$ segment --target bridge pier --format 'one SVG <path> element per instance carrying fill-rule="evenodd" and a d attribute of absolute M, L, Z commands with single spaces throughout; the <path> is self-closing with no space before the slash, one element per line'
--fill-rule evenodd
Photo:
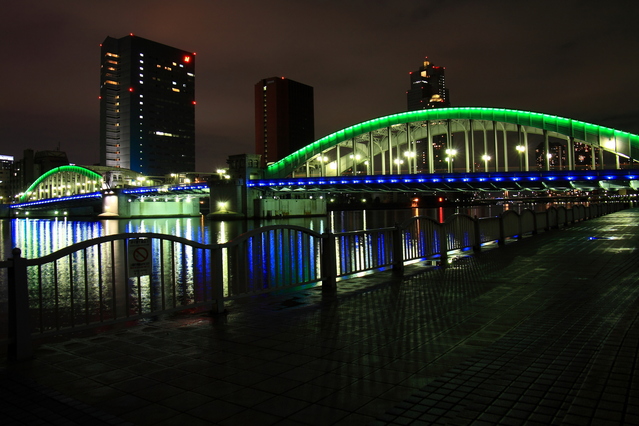
<path fill-rule="evenodd" d="M 125 194 L 118 190 L 105 192 L 103 199 L 103 212 L 98 216 L 104 218 L 121 218 L 144 217 L 196 216 L 200 216 L 199 198 L 177 197 L 173 200 L 162 200 L 156 201 L 150 198 L 138 198 Z"/>

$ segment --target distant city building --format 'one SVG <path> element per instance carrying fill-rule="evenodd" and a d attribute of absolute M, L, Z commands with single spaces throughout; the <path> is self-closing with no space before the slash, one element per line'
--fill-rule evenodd
<path fill-rule="evenodd" d="M 255 85 L 255 153 L 261 155 L 261 162 L 262 166 L 275 162 L 300 149 L 314 141 L 314 110 L 313 87 L 282 77 L 274 77 L 261 80 Z"/>
<path fill-rule="evenodd" d="M 433 65 L 426 57 L 423 64 L 417 71 L 410 72 L 410 80 L 411 84 L 410 88 L 407 92 L 407 110 L 410 111 L 433 108 L 446 107 L 450 106 L 449 92 L 446 86 L 445 79 L 445 68 Z"/>
<path fill-rule="evenodd" d="M 105 166 L 130 169 L 148 176 L 161 176 L 173 173 L 195 171 L 195 128 L 194 121 L 195 99 L 195 54 L 135 36 L 130 35 L 119 39 L 107 37 L 101 45 L 100 94 L 100 165 Z"/>
<path fill-rule="evenodd" d="M 410 80 L 411 84 L 410 89 L 406 92 L 407 98 L 407 110 L 412 111 L 426 109 L 446 107 L 450 107 L 449 91 L 446 86 L 445 79 L 445 68 L 433 65 L 426 57 L 423 63 L 418 70 L 410 72 Z M 435 170 L 446 169 L 445 157 L 444 152 L 447 147 L 445 134 L 433 137 L 433 163 Z M 418 169 L 423 170 L 428 170 L 427 141 L 417 141 L 418 151 L 415 155 L 422 160 L 418 163 Z"/>
<path fill-rule="evenodd" d="M 12 197 L 11 181 L 12 179 L 12 172 L 14 164 L 14 157 L 7 155 L 0 155 L 0 204 L 7 204 L 11 203 Z"/>
<path fill-rule="evenodd" d="M 544 142 L 539 143 L 536 148 L 536 162 L 538 169 L 543 170 L 545 166 L 545 157 L 548 157 L 549 166 L 553 169 L 561 169 L 567 167 L 567 154 L 566 147 L 559 142 L 553 141 L 549 141 L 549 154 L 545 152 Z"/>
<path fill-rule="evenodd" d="M 567 148 L 564 144 L 556 141 L 549 141 L 549 166 L 554 169 L 562 169 L 568 167 Z M 592 169 L 592 164 L 593 148 L 585 143 L 574 142 L 574 166 L 576 170 Z M 546 152 L 545 154 L 544 142 L 540 142 L 536 148 L 536 164 L 539 169 L 544 169 Z M 595 155 L 595 167 L 599 167 L 599 158 Z"/>
<path fill-rule="evenodd" d="M 574 142 L 575 154 L 575 169 L 592 169 L 592 163 L 593 149 L 591 146 L 584 143 Z M 595 165 L 598 166 L 599 164 L 599 160 L 595 155 Z"/>

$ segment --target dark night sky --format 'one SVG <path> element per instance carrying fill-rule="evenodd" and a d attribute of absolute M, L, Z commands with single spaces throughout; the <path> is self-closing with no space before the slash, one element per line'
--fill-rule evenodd
<path fill-rule="evenodd" d="M 639 16 L 639 2 L 622 0 L 595 1 L 547 0 L 319 0 L 219 1 L 215 0 L 39 1 L 20 0 L 3 3 L 0 19 L 0 37 L 4 59 L 0 72 L 0 154 L 22 157 L 22 149 L 48 150 L 60 147 L 74 164 L 95 164 L 99 158 L 99 44 L 108 36 L 119 38 L 131 33 L 178 48 L 197 52 L 196 75 L 196 146 L 198 171 L 210 171 L 225 164 L 227 155 L 254 152 L 253 85 L 262 78 L 284 76 L 315 87 L 316 138 L 375 117 L 405 111 L 409 71 L 417 69 L 426 55 L 435 64 L 444 66 L 453 106 L 487 106 L 537 111 L 573 118 L 639 133 L 639 32 L 636 26 Z"/>

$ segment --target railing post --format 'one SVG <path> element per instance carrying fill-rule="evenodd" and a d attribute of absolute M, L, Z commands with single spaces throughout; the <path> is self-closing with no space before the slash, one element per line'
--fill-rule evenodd
<path fill-rule="evenodd" d="M 219 246 L 211 249 L 212 265 L 212 287 L 214 302 L 213 300 L 212 312 L 215 314 L 221 314 L 225 313 L 224 300 L 224 278 L 222 250 Z"/>
<path fill-rule="evenodd" d="M 21 257 L 21 250 L 15 247 L 12 251 L 13 258 L 8 259 L 13 265 L 9 267 L 8 274 L 8 310 L 9 316 L 8 320 L 9 326 L 8 333 L 10 342 L 8 348 L 8 359 L 11 361 L 21 361 L 29 359 L 33 356 L 32 345 L 30 333 L 29 302 L 28 289 L 27 270 L 24 258 Z"/>
<path fill-rule="evenodd" d="M 518 223 L 518 231 L 517 240 L 522 240 L 523 238 L 523 221 L 522 214 L 517 213 Z"/>
<path fill-rule="evenodd" d="M 445 224 L 439 224 L 438 229 L 439 233 L 438 246 L 439 244 L 438 250 L 440 254 L 440 261 L 441 259 L 440 268 L 448 268 L 448 253 L 447 255 L 448 247 L 448 237 L 446 228 Z"/>
<path fill-rule="evenodd" d="M 322 272 L 322 291 L 332 291 L 336 289 L 337 266 L 337 262 L 335 246 L 335 238 L 333 234 L 329 232 L 322 234 L 321 270 Z"/>
<path fill-rule="evenodd" d="M 499 236 L 498 245 L 500 246 L 504 246 L 505 244 L 505 232 L 504 217 L 504 213 L 501 213 L 499 217 Z"/>
<path fill-rule="evenodd" d="M 396 223 L 392 233 L 393 267 L 392 266 L 393 275 L 402 277 L 404 273 L 404 254 L 403 239 L 402 237 L 403 233 L 400 225 Z"/>
<path fill-rule="evenodd" d="M 474 252 L 479 254 L 481 251 L 481 234 L 479 220 L 477 216 L 475 215 L 473 220 L 474 224 L 474 241 L 473 250 Z"/>

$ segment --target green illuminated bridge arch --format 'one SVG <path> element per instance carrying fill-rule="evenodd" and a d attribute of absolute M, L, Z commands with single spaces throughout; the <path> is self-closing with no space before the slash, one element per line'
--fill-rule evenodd
<path fill-rule="evenodd" d="M 47 172 L 42 175 L 34 182 L 30 186 L 20 198 L 20 202 L 24 202 L 52 198 L 75 195 L 99 191 L 102 187 L 102 175 L 91 170 L 83 167 L 72 165 L 68 165 L 58 167 Z"/>
<path fill-rule="evenodd" d="M 325 176 L 351 174 L 378 174 L 456 172 L 536 170 L 615 169 L 637 166 L 639 155 L 639 135 L 572 119 L 534 112 L 504 109 L 475 107 L 457 107 L 404 112 L 374 119 L 351 126 L 322 138 L 267 167 L 264 178 L 275 179 L 290 176 Z"/>

